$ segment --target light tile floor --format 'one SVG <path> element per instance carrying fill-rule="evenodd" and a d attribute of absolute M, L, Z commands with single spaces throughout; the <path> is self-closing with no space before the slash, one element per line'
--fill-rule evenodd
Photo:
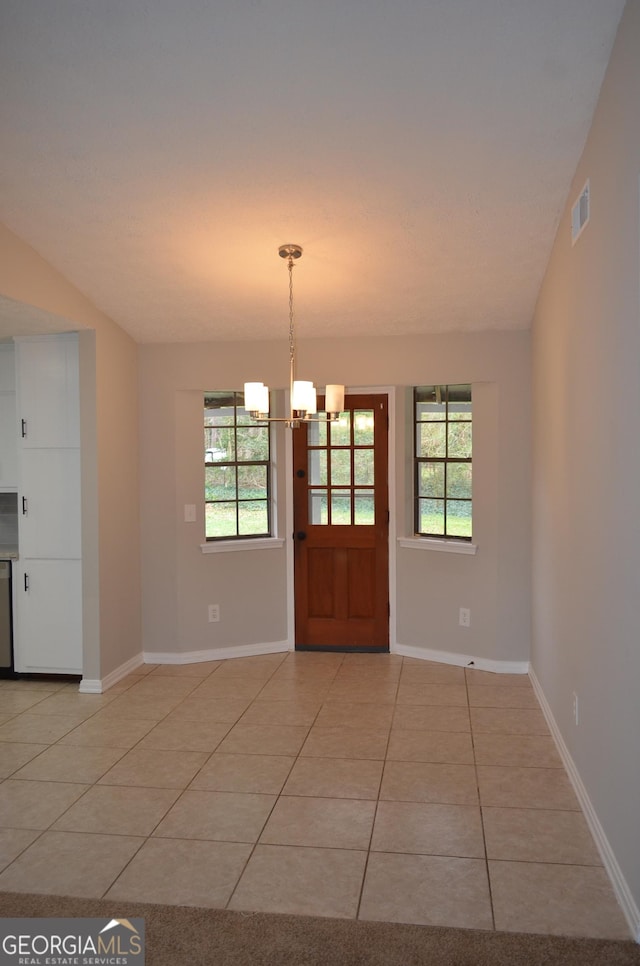
<path fill-rule="evenodd" d="M 56 681 L 0 681 L 0 889 L 287 913 L 626 939 L 630 934 L 528 679 L 422 662 L 393 655 L 294 653 L 182 666 L 145 666 L 103 695 L 80 695 L 75 684 Z"/>

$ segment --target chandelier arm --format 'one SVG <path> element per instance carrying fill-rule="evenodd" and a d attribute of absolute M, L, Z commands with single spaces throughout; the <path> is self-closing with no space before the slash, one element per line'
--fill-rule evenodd
<path fill-rule="evenodd" d="M 341 414 L 337 412 L 326 412 L 321 415 L 315 416 L 311 416 L 304 414 L 300 416 L 296 416 L 293 412 L 288 416 L 282 417 L 269 416 L 259 412 L 254 413 L 250 412 L 251 416 L 261 423 L 283 423 L 294 428 L 307 423 L 322 423 L 337 422 Z"/>

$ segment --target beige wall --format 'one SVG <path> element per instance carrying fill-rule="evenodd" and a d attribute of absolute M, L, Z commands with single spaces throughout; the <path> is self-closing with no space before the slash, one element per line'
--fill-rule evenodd
<path fill-rule="evenodd" d="M 631 0 L 625 11 L 585 150 L 576 172 L 539 299 L 533 330 L 533 667 L 637 905 L 640 905 L 640 838 L 638 834 L 640 707 L 640 639 L 638 631 L 638 601 L 640 597 L 640 548 L 638 518 L 640 486 L 640 316 L 639 304 L 640 42 L 640 2 Z M 570 208 L 588 177 L 591 191 L 591 221 L 573 248 L 570 239 Z M 572 692 L 579 698 L 579 722 L 576 727 L 572 715 Z"/>
<path fill-rule="evenodd" d="M 405 397 L 414 384 L 469 382 L 474 383 L 474 524 L 478 555 L 465 556 L 397 548 L 397 570 L 392 575 L 397 604 L 397 640 L 400 645 L 480 657 L 490 661 L 527 661 L 529 650 L 529 480 L 529 335 L 524 332 L 406 338 L 381 338 L 307 341 L 299 347 L 299 371 L 319 384 L 340 380 L 351 387 L 397 386 L 395 436 L 397 458 L 393 481 L 396 497 L 392 512 L 399 537 L 412 535 L 410 480 L 411 429 Z M 143 576 L 143 639 L 146 652 L 190 651 L 251 644 L 279 643 L 287 639 L 287 570 L 285 549 L 203 555 L 199 549 L 203 539 L 202 391 L 241 387 L 246 378 L 262 378 L 274 387 L 283 386 L 287 375 L 287 348 L 284 340 L 259 344 L 141 345 L 140 350 L 142 570 Z M 284 467 L 285 430 L 277 438 L 280 535 L 286 536 L 284 509 L 287 480 Z M 467 631 L 458 626 L 458 607 L 471 607 L 473 624 Z M 207 604 L 220 603 L 221 623 L 207 623 Z M 183 523 L 184 504 L 197 505 L 197 523 Z"/>
<path fill-rule="evenodd" d="M 0 224 L 0 331 L 3 336 L 28 332 L 81 330 L 81 379 L 83 463 L 83 587 L 86 594 L 84 620 L 85 642 L 85 678 L 101 678 L 140 651 L 140 600 L 138 488 L 137 347 L 128 336 L 27 245 Z"/>

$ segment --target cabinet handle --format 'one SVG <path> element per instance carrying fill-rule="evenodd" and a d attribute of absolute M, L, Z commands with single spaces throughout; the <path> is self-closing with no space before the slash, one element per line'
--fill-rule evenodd
<path fill-rule="evenodd" d="M 23 515 L 27 515 L 28 509 L 28 502 L 27 498 L 23 496 L 22 499 L 22 513 Z"/>
<path fill-rule="evenodd" d="M 21 418 L 21 435 L 24 439 L 27 435 L 27 420 L 23 418 L 22 420 Z"/>
<path fill-rule="evenodd" d="M 25 592 L 28 592 L 29 588 L 29 576 L 26 572 L 24 575 L 24 588 Z"/>

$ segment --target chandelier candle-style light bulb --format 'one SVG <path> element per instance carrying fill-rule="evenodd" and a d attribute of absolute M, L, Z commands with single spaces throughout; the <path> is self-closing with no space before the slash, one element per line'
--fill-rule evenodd
<path fill-rule="evenodd" d="M 290 414 L 283 418 L 269 416 L 269 388 L 263 382 L 248 382 L 244 384 L 244 407 L 252 418 L 285 423 L 290 428 L 298 428 L 303 421 L 336 421 L 344 407 L 344 386 L 335 384 L 327 385 L 324 419 L 317 418 L 317 393 L 312 381 L 296 380 L 296 369 L 293 300 L 293 269 L 295 261 L 302 256 L 302 248 L 298 245 L 290 244 L 279 247 L 279 255 L 287 260 L 289 276 L 289 372 Z"/>
<path fill-rule="evenodd" d="M 261 414 L 266 415 L 269 411 L 269 388 L 260 382 L 250 382 L 244 384 L 244 401 L 245 409 L 251 414 Z"/>
<path fill-rule="evenodd" d="M 291 408 L 295 414 L 302 414 L 303 416 L 315 413 L 315 390 L 311 381 L 294 380 L 291 399 Z"/>
<path fill-rule="evenodd" d="M 338 414 L 344 409 L 344 385 L 330 384 L 326 386 L 325 399 L 325 409 L 328 415 Z"/>

